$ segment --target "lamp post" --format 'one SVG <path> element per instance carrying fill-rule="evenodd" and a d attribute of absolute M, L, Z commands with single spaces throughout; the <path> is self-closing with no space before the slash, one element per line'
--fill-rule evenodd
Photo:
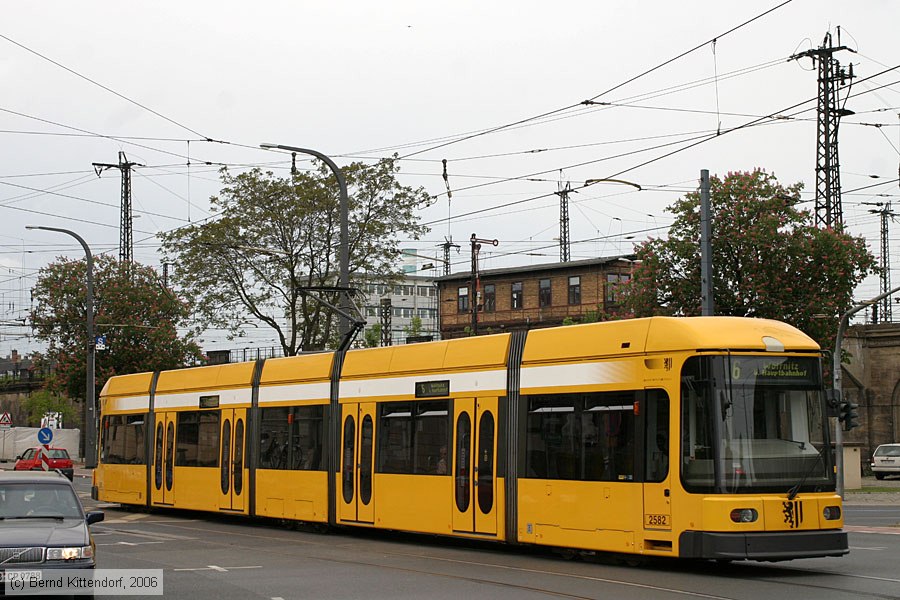
<path fill-rule="evenodd" d="M 328 165 L 337 179 L 340 191 L 340 236 L 339 259 L 339 287 L 342 288 L 340 307 L 345 314 L 349 306 L 348 298 L 349 284 L 349 236 L 348 215 L 349 205 L 346 181 L 340 168 L 326 155 L 315 150 L 278 144 L 262 143 L 260 147 L 266 149 L 277 149 L 311 155 L 317 157 Z M 339 315 L 339 332 L 342 337 L 349 331 L 349 323 L 346 315 Z"/>
<path fill-rule="evenodd" d="M 45 230 L 63 233 L 75 238 L 81 245 L 85 252 L 87 273 L 86 294 L 86 319 L 87 351 L 86 372 L 85 425 L 84 459 L 86 468 L 95 468 L 97 464 L 97 420 L 95 398 L 95 351 L 94 328 L 93 295 L 93 261 L 91 252 L 89 247 L 83 238 L 74 232 L 66 229 L 43 226 L 25 226 L 30 230 Z"/>
<path fill-rule="evenodd" d="M 900 286 L 850 308 L 841 316 L 836 336 L 835 347 L 833 358 L 833 387 L 839 394 L 842 390 L 842 375 L 841 366 L 842 338 L 851 316 L 860 311 L 899 291 Z M 839 417 L 835 422 L 835 446 L 837 475 L 837 492 L 843 499 L 844 493 L 843 435 L 842 425 Z"/>

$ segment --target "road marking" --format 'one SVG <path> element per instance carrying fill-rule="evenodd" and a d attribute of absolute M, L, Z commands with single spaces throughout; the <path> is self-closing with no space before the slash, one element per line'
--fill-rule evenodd
<path fill-rule="evenodd" d="M 894 527 L 879 527 L 857 526 L 847 526 L 845 525 L 843 529 L 849 532 L 856 533 L 878 534 L 893 535 L 900 535 L 900 528 Z"/>
<path fill-rule="evenodd" d="M 136 546 L 150 544 L 160 544 L 165 542 L 159 541 L 131 542 L 120 541 L 119 542 L 109 543 L 98 543 L 97 546 L 110 546 L 117 545 L 132 546 Z"/>
<path fill-rule="evenodd" d="M 116 519 L 110 519 L 102 521 L 106 524 L 117 524 L 130 523 L 139 520 L 145 519 L 151 515 L 144 513 L 134 513 L 132 514 L 128 514 Z"/>
<path fill-rule="evenodd" d="M 850 549 L 853 550 L 865 550 L 880 551 L 888 549 L 885 547 L 855 547 L 851 546 Z"/>
<path fill-rule="evenodd" d="M 134 530 L 111 528 L 108 529 L 104 528 L 104 533 L 109 532 L 124 535 L 128 535 L 166 541 L 172 541 L 193 540 L 198 538 L 192 537 L 182 536 L 139 530 Z M 147 524 L 145 522 L 141 524 Z"/>
<path fill-rule="evenodd" d="M 230 570 L 247 569 L 251 569 L 262 568 L 262 566 L 241 566 L 223 567 L 215 565 L 209 565 L 205 567 L 191 568 L 177 568 L 172 571 L 199 571 L 210 570 L 220 572 L 229 572 Z"/>

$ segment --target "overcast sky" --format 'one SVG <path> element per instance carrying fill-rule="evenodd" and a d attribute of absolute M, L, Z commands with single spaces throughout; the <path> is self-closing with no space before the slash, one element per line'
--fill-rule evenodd
<path fill-rule="evenodd" d="M 794 0 L 778 8 L 779 0 L 735 2 L 694 1 L 480 2 L 192 2 L 16 2 L 5 7 L 0 33 L 0 211 L 1 321 L 25 318 L 37 270 L 61 255 L 84 256 L 73 240 L 61 234 L 25 230 L 26 223 L 76 230 L 96 252 L 118 253 L 120 184 L 118 170 L 95 176 L 91 162 L 116 163 L 120 152 L 141 165 L 133 174 L 134 259 L 158 265 L 156 233 L 210 217 L 208 197 L 218 191 L 217 168 L 226 163 L 234 172 L 257 165 L 287 175 L 290 157 L 256 148 L 263 142 L 310 147 L 330 155 L 339 165 L 399 153 L 402 183 L 424 188 L 437 199 L 420 217 L 433 228 L 423 240 L 403 245 L 432 256 L 448 234 L 464 245 L 453 270 L 468 269 L 467 240 L 472 233 L 501 241 L 482 262 L 485 268 L 558 261 L 558 182 L 580 187 L 586 179 L 612 177 L 638 183 L 643 189 L 603 182 L 570 196 L 572 259 L 629 253 L 635 242 L 663 234 L 673 218 L 664 209 L 696 185 L 701 168 L 716 174 L 763 167 L 785 184 L 805 182 L 805 207 L 814 207 L 817 81 L 810 59 L 788 61 L 791 55 L 821 45 L 828 30 L 851 50 L 836 55 L 857 77 L 846 106 L 857 114 L 842 121 L 840 151 L 844 222 L 880 256 L 879 218 L 867 203 L 896 199 L 900 137 L 900 69 L 878 74 L 900 64 L 896 34 L 900 5 L 896 0 Z M 20 329 L 0 327 L 0 356 L 31 347 Z M 771 113 L 784 117 L 765 125 L 729 131 Z M 212 332 L 206 338 L 206 348 L 239 346 Z M 878 294 L 877 278 L 857 290 L 858 300 Z M 892 285 L 900 285 L 900 254 L 892 249 Z M 441 160 L 446 159 L 453 198 L 448 204 Z M 720 129 L 723 135 L 672 154 Z M 247 340 L 265 346 L 272 337 L 261 333 Z M 591 98 L 614 105 L 580 105 Z M 639 76 L 698 46 L 695 51 Z M 498 132 L 472 135 L 519 122 Z"/>

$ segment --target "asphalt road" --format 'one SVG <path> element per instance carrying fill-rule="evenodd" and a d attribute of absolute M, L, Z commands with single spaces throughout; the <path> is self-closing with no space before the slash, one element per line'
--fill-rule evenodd
<path fill-rule="evenodd" d="M 845 513 L 852 551 L 847 557 L 790 561 L 782 563 L 716 563 L 657 560 L 635 567 L 604 556 L 567 561 L 544 550 L 510 548 L 430 537 L 372 532 L 338 531 L 325 534 L 296 530 L 271 522 L 258 522 L 198 513 L 160 512 L 126 512 L 106 506 L 107 520 L 94 526 L 100 567 L 138 569 L 163 568 L 165 597 L 198 600 L 226 598 L 295 599 L 441 599 L 478 598 L 527 600 L 533 598 L 620 598 L 624 599 L 669 598 L 702 598 L 740 600 L 780 598 L 852 599 L 865 598 L 900 598 L 900 580 L 896 567 L 900 542 L 900 481 L 895 485 L 878 482 L 878 487 L 896 487 L 898 492 L 887 494 L 889 504 L 873 502 L 882 496 L 848 492 Z M 88 508 L 96 503 L 88 499 L 89 479 L 76 477 L 76 484 Z"/>
<path fill-rule="evenodd" d="M 900 599 L 900 578 L 896 567 L 900 544 L 900 481 L 871 483 L 890 492 L 847 492 L 845 518 L 852 551 L 847 557 L 801 560 L 779 563 L 717 563 L 659 560 L 632 567 L 605 555 L 565 560 L 545 550 L 470 543 L 433 537 L 359 531 L 316 532 L 297 530 L 275 523 L 205 514 L 167 511 L 129 512 L 89 500 L 89 474 L 79 469 L 74 482 L 87 509 L 98 507 L 106 511 L 106 520 L 93 526 L 100 568 L 127 569 L 163 569 L 164 597 L 198 600 L 229 598 L 288 599 L 473 599 L 481 598 L 518 600 L 572 598 L 622 599 L 673 598 L 740 600 L 786 598 L 826 600 L 870 598 Z"/>

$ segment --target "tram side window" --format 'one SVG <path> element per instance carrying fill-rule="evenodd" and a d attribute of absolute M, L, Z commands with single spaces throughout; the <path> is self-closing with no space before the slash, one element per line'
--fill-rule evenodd
<path fill-rule="evenodd" d="M 528 409 L 526 443 L 526 477 L 550 479 L 601 481 L 633 481 L 635 470 L 635 435 L 634 406 L 638 391 L 604 393 L 536 395 L 528 397 Z"/>
<path fill-rule="evenodd" d="M 411 403 L 388 403 L 380 406 L 380 414 L 378 436 L 378 465 L 376 471 L 380 473 L 412 473 L 412 443 L 413 437 Z"/>
<path fill-rule="evenodd" d="M 101 460 L 107 464 L 146 464 L 145 451 L 144 425 L 146 415 L 140 414 L 138 415 L 118 415 L 106 416 L 103 420 L 101 448 Z"/>
<path fill-rule="evenodd" d="M 218 467 L 220 424 L 220 411 L 191 411 L 178 413 L 177 422 L 175 466 L 206 467 Z"/>
<path fill-rule="evenodd" d="M 645 410 L 644 408 L 646 435 L 645 470 L 645 481 L 652 482 L 661 482 L 666 479 L 669 469 L 669 424 L 670 420 L 668 396 L 663 390 L 648 390 L 645 397 Z"/>
<path fill-rule="evenodd" d="M 434 474 L 445 475 L 449 473 L 447 466 L 447 457 L 449 433 L 449 401 L 436 401 L 434 402 L 420 402 L 416 404 L 414 439 L 414 472 L 422 474 Z"/>
<path fill-rule="evenodd" d="M 323 406 L 312 406 L 278 407 L 261 409 L 261 428 L 259 458 L 259 468 L 264 469 L 297 470 L 323 470 Z"/>
<path fill-rule="evenodd" d="M 713 375 L 709 371 L 709 362 L 693 358 L 685 363 L 682 374 L 681 413 L 681 462 L 682 478 L 686 485 L 693 491 L 714 489 L 714 459 L 717 440 L 714 428 L 715 414 L 709 383 Z"/>
<path fill-rule="evenodd" d="M 450 474 L 447 463 L 450 423 L 450 402 L 446 400 L 411 403 L 388 403 L 380 405 L 380 413 L 378 435 L 378 449 L 377 472 L 399 474 Z"/>
<path fill-rule="evenodd" d="M 286 407 L 278 407 L 261 409 L 261 426 L 259 456 L 259 469 L 288 469 L 288 445 L 289 419 L 290 409 Z"/>
<path fill-rule="evenodd" d="M 323 406 L 306 406 L 304 407 L 295 407 L 291 432 L 292 446 L 294 450 L 291 459 L 291 463 L 294 469 L 305 470 L 322 470 L 323 424 Z"/>

